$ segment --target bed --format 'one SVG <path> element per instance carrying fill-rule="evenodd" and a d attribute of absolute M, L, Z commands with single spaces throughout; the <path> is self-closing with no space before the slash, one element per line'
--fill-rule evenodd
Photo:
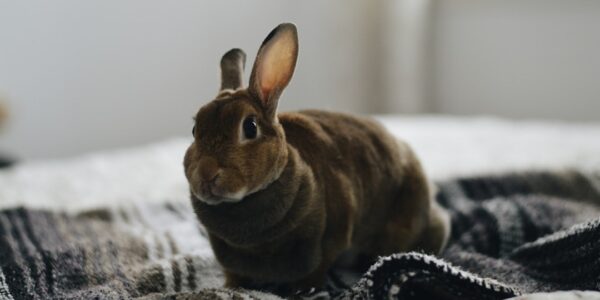
<path fill-rule="evenodd" d="M 582 253 L 592 267 L 584 272 L 592 281 L 586 285 L 567 284 L 554 278 L 538 278 L 531 274 L 539 271 L 522 260 L 537 244 L 548 242 L 557 248 L 555 240 L 584 233 L 595 238 L 600 200 L 600 123 L 578 123 L 535 121 L 517 121 L 488 117 L 414 116 L 377 116 L 394 134 L 409 142 L 420 157 L 427 173 L 440 189 L 439 201 L 454 210 L 454 217 L 470 218 L 482 210 L 504 214 L 496 217 L 495 227 L 472 232 L 480 220 L 474 217 L 456 238 L 456 251 L 441 258 L 412 253 L 383 258 L 365 274 L 333 273 L 326 291 L 317 291 L 310 297 L 357 298 L 403 297 L 429 286 L 439 287 L 436 296 L 498 299 L 510 297 L 535 298 L 534 292 L 571 291 L 566 293 L 550 293 L 539 297 L 599 296 L 595 292 L 577 293 L 574 289 L 600 290 L 600 255 Z M 219 297 L 274 298 L 278 296 L 256 291 L 233 291 L 221 289 L 222 277 L 202 228 L 196 221 L 189 205 L 187 183 L 183 175 L 182 156 L 192 137 L 175 137 L 152 144 L 129 149 L 102 151 L 68 159 L 27 161 L 0 172 L 0 299 L 59 297 L 75 299 L 98 296 L 102 298 L 137 297 L 150 299 Z M 526 246 L 499 242 L 499 256 L 488 262 L 503 265 L 494 270 L 521 270 L 524 278 L 508 279 L 504 276 L 478 270 L 487 266 L 478 264 L 488 259 L 473 239 L 520 230 L 511 227 L 510 214 L 515 207 L 550 212 L 531 221 L 538 236 L 530 237 Z M 600 253 L 598 238 L 580 247 Z M 474 248 L 480 259 L 464 256 L 469 247 Z M 542 223 L 562 219 L 560 225 Z M 470 294 L 460 289 L 463 284 L 465 289 L 478 292 Z"/>

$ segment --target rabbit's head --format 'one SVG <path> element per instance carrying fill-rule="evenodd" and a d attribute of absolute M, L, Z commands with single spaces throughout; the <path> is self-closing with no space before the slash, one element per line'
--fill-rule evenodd
<path fill-rule="evenodd" d="M 291 78 L 295 67 L 298 50 L 297 32 L 294 24 L 281 24 L 270 33 L 260 47 L 252 71 L 248 87 L 243 89 L 243 71 L 246 57 L 242 50 L 232 49 L 223 56 L 221 61 L 222 83 L 217 98 L 200 108 L 195 118 L 194 141 L 187 150 L 184 160 L 185 173 L 193 196 L 204 203 L 216 205 L 220 203 L 241 201 L 245 196 L 263 189 L 279 177 L 286 165 L 288 152 L 284 131 L 278 121 L 276 113 L 279 97 Z"/>

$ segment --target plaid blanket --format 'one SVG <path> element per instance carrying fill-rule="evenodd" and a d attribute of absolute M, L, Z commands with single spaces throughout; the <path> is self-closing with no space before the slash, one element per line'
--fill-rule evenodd
<path fill-rule="evenodd" d="M 330 271 L 326 290 L 313 292 L 311 298 L 370 299 L 398 298 L 406 299 L 501 299 L 528 293 L 564 290 L 600 290 L 600 175 L 566 170 L 562 172 L 535 172 L 457 179 L 438 183 L 437 200 L 450 211 L 452 218 L 452 235 L 446 250 L 436 257 L 414 252 L 383 257 L 362 275 L 339 269 Z M 19 208 L 0 211 L 0 300 L 15 299 L 126 299 L 130 298 L 163 299 L 279 299 L 274 295 L 258 291 L 221 289 L 223 278 L 206 238 L 206 233 L 197 221 L 187 200 L 159 205 L 129 204 L 119 208 L 98 209 L 74 215 L 65 213 Z"/>

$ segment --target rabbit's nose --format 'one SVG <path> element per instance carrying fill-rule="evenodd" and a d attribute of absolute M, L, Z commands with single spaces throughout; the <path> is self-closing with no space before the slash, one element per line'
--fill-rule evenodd
<path fill-rule="evenodd" d="M 219 175 L 220 171 L 220 169 L 216 160 L 212 158 L 208 157 L 201 159 L 199 165 L 199 171 L 201 179 L 204 182 L 214 182 Z"/>
<path fill-rule="evenodd" d="M 214 185 L 216 181 L 220 174 L 220 172 L 215 172 L 213 176 L 210 176 L 205 179 L 205 182 L 208 184 Z"/>

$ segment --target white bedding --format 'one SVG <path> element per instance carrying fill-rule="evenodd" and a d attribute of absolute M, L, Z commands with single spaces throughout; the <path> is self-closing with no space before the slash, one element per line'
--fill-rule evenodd
<path fill-rule="evenodd" d="M 581 169 L 600 170 L 600 123 L 575 124 L 571 123 L 522 121 L 518 122 L 484 117 L 476 118 L 428 116 L 384 116 L 379 118 L 393 133 L 409 142 L 419 155 L 429 176 L 434 179 L 494 172 L 533 169 L 552 169 L 573 167 Z M 149 145 L 125 150 L 101 152 L 63 160 L 23 162 L 14 168 L 0 172 L 0 208 L 25 205 L 29 206 L 73 211 L 101 206 L 112 205 L 134 201 L 157 202 L 168 200 L 187 201 L 188 197 L 187 183 L 183 175 L 182 156 L 192 137 L 175 138 Z"/>

